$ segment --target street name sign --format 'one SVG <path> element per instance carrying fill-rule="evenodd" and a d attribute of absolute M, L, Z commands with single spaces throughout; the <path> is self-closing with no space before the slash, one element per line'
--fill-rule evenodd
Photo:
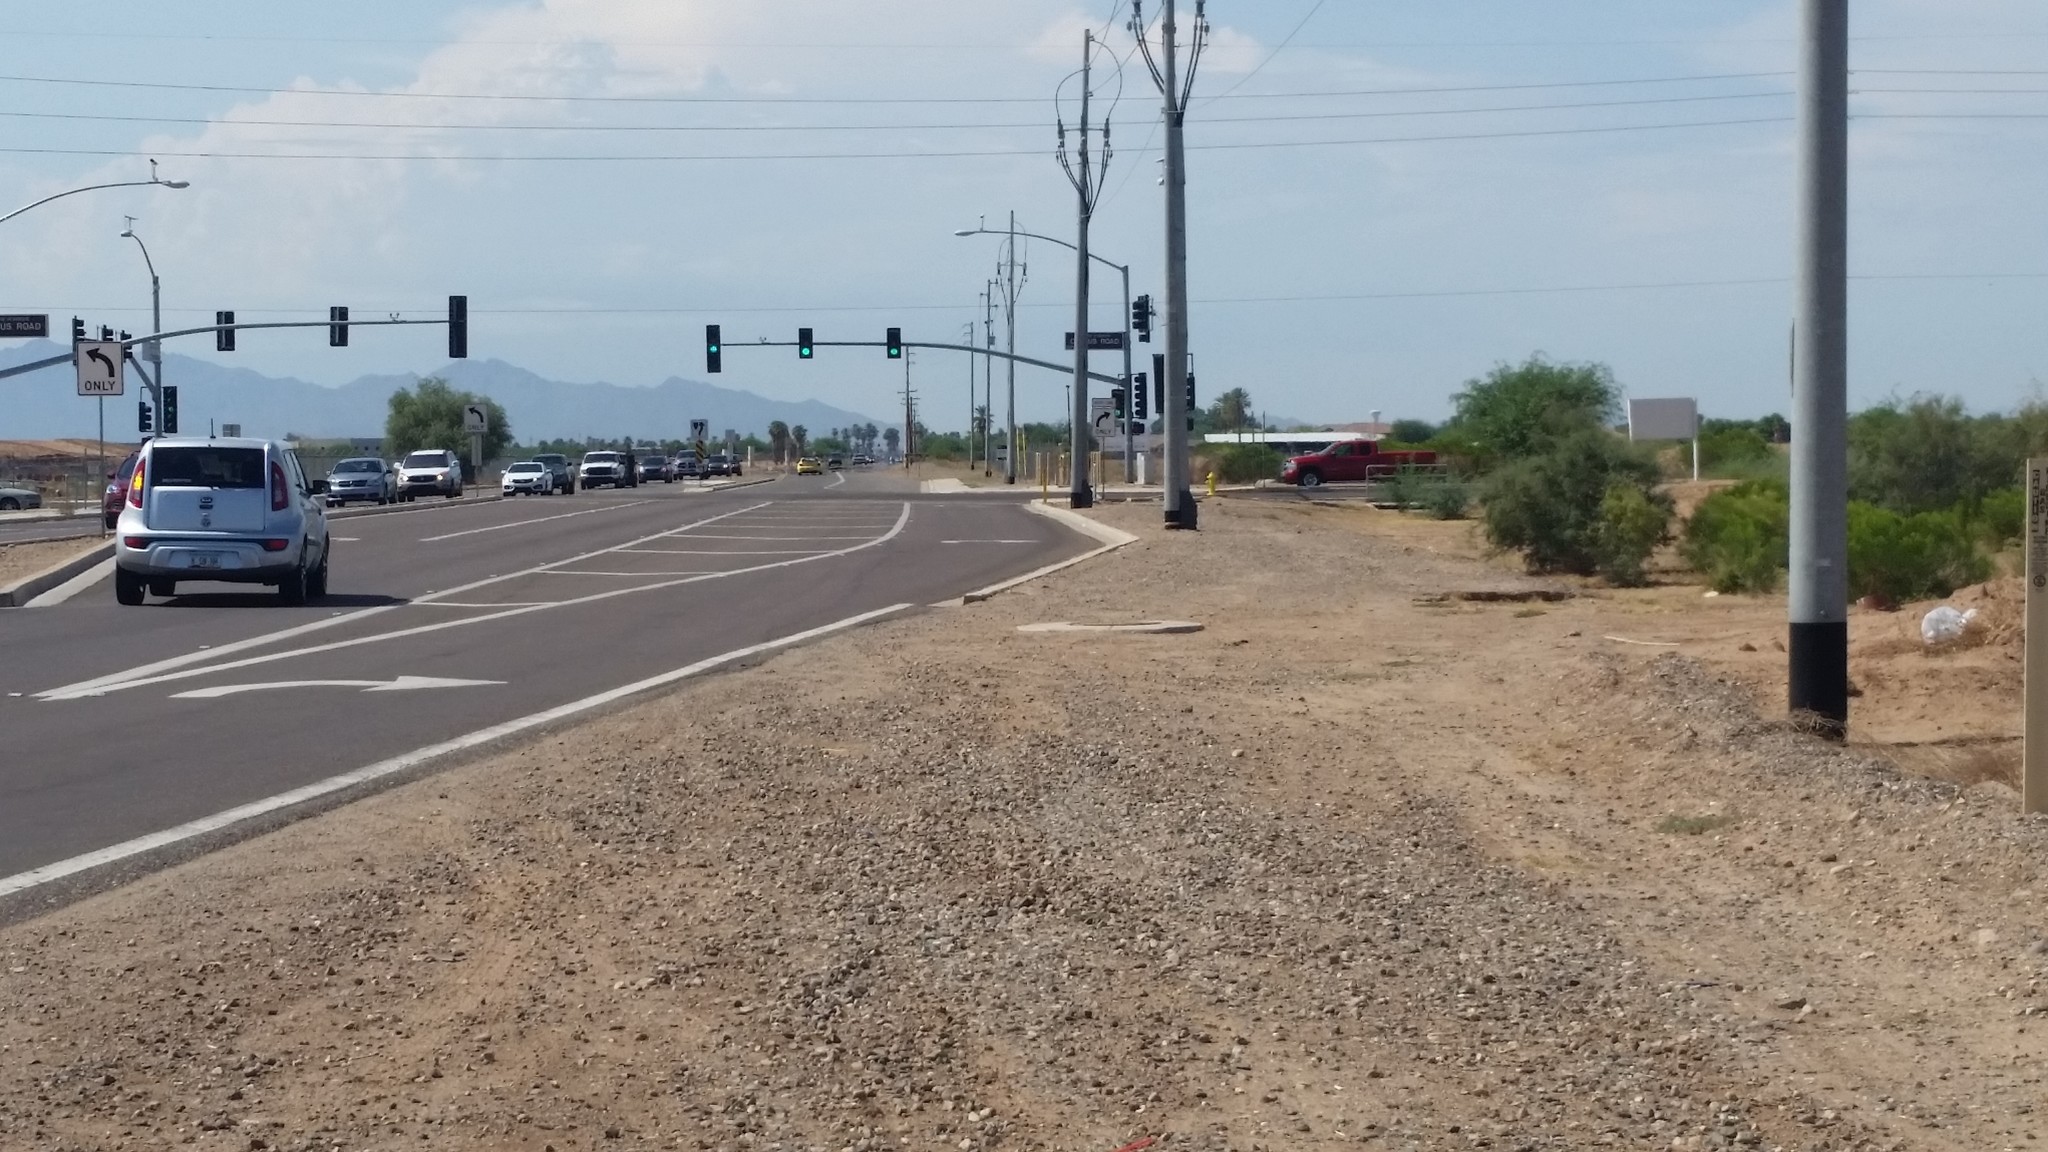
<path fill-rule="evenodd" d="M 93 397 L 118 397 L 124 395 L 124 351 L 120 341 L 83 341 L 75 345 L 77 395 Z"/>
<path fill-rule="evenodd" d="M 21 338 L 48 338 L 48 314 L 0 314 L 0 337 Z"/>
<path fill-rule="evenodd" d="M 1092 331 L 1088 333 L 1088 350 L 1122 350 L 1125 346 L 1125 332 L 1120 331 L 1100 332 Z M 1075 334 L 1069 331 L 1065 336 L 1064 349 L 1071 351 L 1075 346 Z"/>

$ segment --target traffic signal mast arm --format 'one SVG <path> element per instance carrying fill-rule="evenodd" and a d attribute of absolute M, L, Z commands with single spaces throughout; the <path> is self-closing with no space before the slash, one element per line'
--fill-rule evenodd
<path fill-rule="evenodd" d="M 1071 365 L 1064 365 L 990 348 L 964 344 L 907 340 L 901 340 L 900 347 L 908 349 L 930 349 L 958 351 L 995 357 L 1072 375 Z M 836 341 L 814 340 L 810 346 L 816 348 L 839 347 L 870 347 L 887 349 L 889 345 L 883 341 Z M 725 349 L 739 349 L 761 347 L 803 347 L 796 342 L 760 341 L 724 344 Z M 1122 382 L 1120 376 L 1089 371 L 1089 377 L 1093 380 L 1114 384 Z"/>
<path fill-rule="evenodd" d="M 152 341 L 226 331 L 245 331 L 261 329 L 330 328 L 331 320 L 323 319 L 314 321 L 274 322 L 246 322 L 229 325 L 211 325 L 131 337 L 121 341 L 125 349 Z M 0 378 L 23 374 L 43 368 L 72 362 L 75 354 L 66 352 L 46 359 L 0 370 Z M 445 325 L 450 322 L 446 319 L 386 319 L 382 320 L 350 320 L 346 322 L 351 327 L 374 326 Z"/>

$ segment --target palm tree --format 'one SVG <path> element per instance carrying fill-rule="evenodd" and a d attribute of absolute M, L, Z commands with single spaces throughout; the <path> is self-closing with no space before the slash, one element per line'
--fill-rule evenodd
<path fill-rule="evenodd" d="M 786 458 L 786 450 L 790 435 L 790 428 L 784 421 L 777 420 L 770 423 L 768 431 L 775 463 L 780 466 Z"/>
<path fill-rule="evenodd" d="M 794 444 L 796 454 L 800 457 L 804 454 L 809 440 L 809 431 L 804 425 L 795 425 L 789 429 L 789 435 Z"/>
<path fill-rule="evenodd" d="M 1221 429 L 1231 431 L 1241 430 L 1250 422 L 1252 409 L 1251 399 L 1246 389 L 1238 387 L 1226 391 L 1218 395 L 1211 409 L 1212 420 Z"/>
<path fill-rule="evenodd" d="M 898 428 L 890 427 L 882 430 L 882 437 L 887 446 L 889 455 L 893 458 L 897 453 L 901 437 Z"/>

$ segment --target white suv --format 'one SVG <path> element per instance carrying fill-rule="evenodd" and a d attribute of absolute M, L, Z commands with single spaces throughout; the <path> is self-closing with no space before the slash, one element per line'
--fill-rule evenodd
<path fill-rule="evenodd" d="M 421 450 L 407 454 L 399 466 L 399 499 L 406 501 L 416 499 L 419 494 L 436 494 L 452 499 L 462 495 L 464 484 L 463 470 L 459 456 L 451 450 Z"/>
<path fill-rule="evenodd" d="M 294 452 L 283 442 L 249 439 L 157 437 L 141 448 L 115 529 L 115 590 L 118 603 L 139 606 L 147 593 L 171 597 L 180 581 L 201 580 L 272 585 L 287 603 L 298 604 L 326 593 L 329 563 L 329 535 L 325 509 Z"/>

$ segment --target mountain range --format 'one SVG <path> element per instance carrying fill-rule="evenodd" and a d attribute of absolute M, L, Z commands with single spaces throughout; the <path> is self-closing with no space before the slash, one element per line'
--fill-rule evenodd
<path fill-rule="evenodd" d="M 499 359 L 453 361 L 432 372 L 457 388 L 487 396 L 502 405 L 520 442 L 562 438 L 634 436 L 661 439 L 687 436 L 691 419 L 707 419 L 714 438 L 727 430 L 764 435 L 772 420 L 804 425 L 814 431 L 880 421 L 817 401 L 789 402 L 673 376 L 652 387 L 550 380 Z M 368 375 L 334 388 L 290 377 L 275 377 L 165 352 L 165 379 L 178 387 L 181 432 L 207 431 L 210 422 L 240 424 L 244 436 L 381 437 L 390 393 L 417 383 L 419 375 Z M 97 403 L 77 396 L 72 366 L 63 364 L 0 380 L 0 439 L 47 439 L 94 436 L 97 426 Z M 141 379 L 131 369 L 125 398 L 107 405 L 108 437 L 132 438 Z M 63 353 L 64 345 L 35 339 L 0 351 L 0 369 Z"/>

